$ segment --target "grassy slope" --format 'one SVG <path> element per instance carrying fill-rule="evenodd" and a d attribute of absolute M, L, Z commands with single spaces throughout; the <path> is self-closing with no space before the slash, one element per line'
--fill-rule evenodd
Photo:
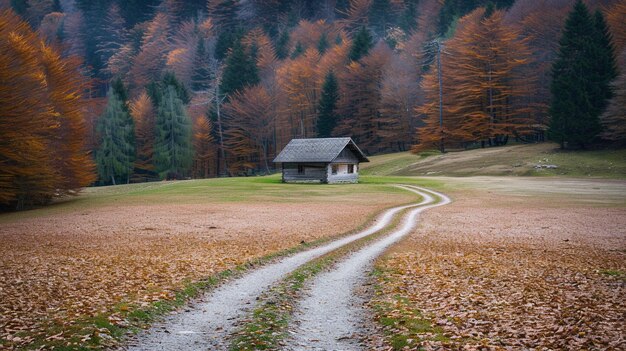
<path fill-rule="evenodd" d="M 543 144 L 520 145 L 447 153 L 443 155 L 431 152 L 414 155 L 408 152 L 383 155 L 371 157 L 371 162 L 362 165 L 361 170 L 362 175 L 431 176 L 476 176 L 480 175 L 491 176 L 551 176 L 574 177 L 592 177 L 622 179 L 626 178 L 626 150 L 560 151 L 556 144 L 542 143 Z M 535 165 L 557 165 L 557 169 L 536 169 Z"/>

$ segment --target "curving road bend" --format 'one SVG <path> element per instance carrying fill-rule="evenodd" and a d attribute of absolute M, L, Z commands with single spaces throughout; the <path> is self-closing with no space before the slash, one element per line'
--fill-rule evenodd
<path fill-rule="evenodd" d="M 406 186 L 401 187 L 407 190 L 421 195 L 425 198 L 419 203 L 397 207 L 387 210 L 377 219 L 375 224 L 360 232 L 315 248 L 290 256 L 251 272 L 235 280 L 228 282 L 211 292 L 187 311 L 168 316 L 164 321 L 155 325 L 151 328 L 132 339 L 124 349 L 133 351 L 154 350 L 174 350 L 178 351 L 199 350 L 227 350 L 229 345 L 227 340 L 229 335 L 236 331 L 236 325 L 251 312 L 258 296 L 298 267 L 312 260 L 343 246 L 382 230 L 391 223 L 395 215 L 404 209 L 426 205 L 432 201 L 432 197 L 422 190 Z"/>
<path fill-rule="evenodd" d="M 395 243 L 414 230 L 418 222 L 419 214 L 428 209 L 450 203 L 450 199 L 442 194 L 422 188 L 405 185 L 404 189 L 416 191 L 424 197 L 423 205 L 412 210 L 404 217 L 402 225 L 396 230 L 373 243 L 348 256 L 331 270 L 318 276 L 311 282 L 309 294 L 298 304 L 291 333 L 291 340 L 286 340 L 287 350 L 359 350 L 364 349 L 361 345 L 363 321 L 367 318 L 363 306 L 366 300 L 355 292 L 367 281 L 367 273 L 371 271 L 375 259 L 379 256 L 390 246 Z M 435 197 L 439 197 L 439 201 L 435 201 Z"/>

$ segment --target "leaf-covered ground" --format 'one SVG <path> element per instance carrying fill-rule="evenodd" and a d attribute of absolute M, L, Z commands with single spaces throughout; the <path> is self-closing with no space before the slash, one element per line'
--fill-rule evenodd
<path fill-rule="evenodd" d="M 100 327 L 104 325 L 125 326 L 124 316 L 138 306 L 147 306 L 155 301 L 172 299 L 178 291 L 191 282 L 209 277 L 243 263 L 293 247 L 354 229 L 367 220 L 368 216 L 388 206 L 409 201 L 412 197 L 401 194 L 394 196 L 381 192 L 367 193 L 374 202 L 366 204 L 360 196 L 352 196 L 330 188 L 305 186 L 292 188 L 298 191 L 309 190 L 321 193 L 315 196 L 296 195 L 290 200 L 289 191 L 276 195 L 265 189 L 231 191 L 227 196 L 240 196 L 244 199 L 236 202 L 221 201 L 214 193 L 212 203 L 200 203 L 196 194 L 192 201 L 181 196 L 169 204 L 135 196 L 130 202 L 122 193 L 111 199 L 86 202 L 85 206 L 68 205 L 64 207 L 3 215 L 0 231 L 0 349 L 21 349 L 35 340 L 38 344 L 65 346 L 68 339 L 88 346 L 91 339 L 109 331 Z M 268 200 L 245 200 L 247 191 L 252 196 L 265 196 Z M 84 323 L 85 319 L 99 315 L 106 320 Z M 102 192 L 115 191 L 103 187 Z"/>
<path fill-rule="evenodd" d="M 602 196 L 595 196 L 593 192 L 562 194 L 559 181 L 546 182 L 541 185 L 552 193 L 549 197 L 533 196 L 516 191 L 500 191 L 485 184 L 482 191 L 452 191 L 455 203 L 423 214 L 422 225 L 415 233 L 378 262 L 378 293 L 371 301 L 378 321 L 386 336 L 384 349 L 465 350 L 622 350 L 626 348 L 626 209 L 623 205 L 625 183 L 611 183 L 610 187 L 620 189 L 621 205 L 604 201 Z M 605 187 L 600 183 L 588 183 L 584 188 L 601 192 Z"/>

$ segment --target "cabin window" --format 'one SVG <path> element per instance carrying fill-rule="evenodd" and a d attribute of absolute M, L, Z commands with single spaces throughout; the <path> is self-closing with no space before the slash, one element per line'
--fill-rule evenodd
<path fill-rule="evenodd" d="M 353 174 L 354 172 L 354 166 L 353 164 L 349 164 L 348 166 L 347 173 L 349 174 Z"/>
<path fill-rule="evenodd" d="M 298 174 L 302 175 L 305 174 L 305 169 L 303 165 L 298 165 Z"/>
<path fill-rule="evenodd" d="M 332 174 L 335 175 L 338 173 L 338 165 L 332 165 Z"/>

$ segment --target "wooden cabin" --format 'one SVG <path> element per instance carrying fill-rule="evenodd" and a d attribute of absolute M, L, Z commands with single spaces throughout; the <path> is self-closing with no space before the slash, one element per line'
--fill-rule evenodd
<path fill-rule="evenodd" d="M 282 182 L 336 183 L 358 183 L 359 162 L 370 162 L 350 137 L 344 138 L 324 138 L 302 139 L 292 139 L 272 162 L 282 164 Z"/>

